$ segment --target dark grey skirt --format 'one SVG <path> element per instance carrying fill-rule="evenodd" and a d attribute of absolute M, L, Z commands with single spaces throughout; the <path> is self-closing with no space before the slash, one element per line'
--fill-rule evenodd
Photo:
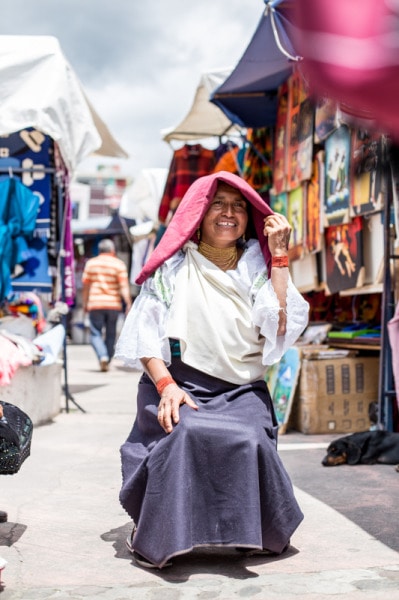
<path fill-rule="evenodd" d="M 239 546 L 268 549 L 275 552 L 281 552 L 304 517 L 294 497 L 291 481 L 277 453 L 277 424 L 271 400 L 265 382 L 261 380 L 246 385 L 238 386 L 204 374 L 182 363 L 180 359 L 174 358 L 170 371 L 175 380 L 198 404 L 199 410 L 195 411 L 186 405 L 181 406 L 179 423 L 169 435 L 164 432 L 157 421 L 158 394 L 151 380 L 144 374 L 140 380 L 137 401 L 137 415 L 132 431 L 121 449 L 123 483 L 120 495 L 121 504 L 138 527 L 134 537 L 134 550 L 161 568 L 171 556 L 184 553 L 200 546 Z"/>

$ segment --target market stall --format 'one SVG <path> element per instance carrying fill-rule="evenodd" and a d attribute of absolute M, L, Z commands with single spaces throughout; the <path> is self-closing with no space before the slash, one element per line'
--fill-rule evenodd
<path fill-rule="evenodd" d="M 16 335 L 33 341 L 57 324 L 61 324 L 68 309 L 74 303 L 75 285 L 69 183 L 77 165 L 91 153 L 122 157 L 127 156 L 89 102 L 77 77 L 64 55 L 56 38 L 49 36 L 0 36 L 0 100 L 2 108 L 0 116 L 0 248 L 2 263 L 0 294 L 1 317 L 0 331 L 7 332 L 23 314 L 31 324 Z M 69 398 L 67 384 L 66 351 L 61 361 L 55 355 L 52 368 L 58 370 L 58 376 L 51 380 L 58 381 L 59 395 L 51 388 L 48 411 L 40 411 L 39 422 L 52 417 L 61 405 L 54 406 L 54 398 L 61 398 L 61 362 L 64 367 L 67 408 Z M 48 368 L 45 350 L 43 359 L 17 369 L 20 377 L 36 377 L 40 370 Z M 39 399 L 42 404 L 46 399 L 36 385 L 24 385 L 18 395 L 29 396 L 33 404 Z M 51 311 L 53 322 L 46 319 Z M 18 396 L 12 400 L 18 405 Z"/>
<path fill-rule="evenodd" d="M 371 393 L 378 405 L 378 416 L 370 420 L 371 404 L 363 407 L 359 427 L 367 425 L 391 429 L 398 426 L 398 405 L 394 390 L 387 327 L 396 301 L 393 260 L 396 256 L 395 243 L 397 221 L 391 217 L 397 212 L 394 200 L 396 181 L 392 181 L 393 173 L 391 137 L 396 138 L 396 117 L 389 123 L 379 115 L 383 105 L 389 113 L 395 95 L 397 56 L 391 52 L 388 66 L 383 24 L 388 12 L 394 17 L 395 7 L 376 7 L 375 3 L 367 3 L 361 24 L 354 18 L 348 3 L 340 2 L 332 8 L 329 4 L 306 0 L 294 3 L 283 0 L 269 0 L 266 5 L 257 29 L 242 57 L 228 78 L 213 92 L 211 99 L 232 121 L 244 126 L 261 129 L 273 148 L 270 166 L 271 175 L 267 201 L 277 210 L 285 212 L 293 227 L 293 238 L 290 250 L 292 276 L 299 289 L 306 293 L 311 305 L 311 319 L 335 324 L 325 341 L 337 351 L 372 353 L 380 368 Z M 396 21 L 385 21 L 387 37 L 397 31 Z M 377 81 L 386 84 L 388 93 L 383 98 Z M 329 430 L 334 430 L 336 419 L 330 414 Z M 353 429 L 355 422 L 348 420 L 348 427 Z M 369 61 L 363 59 L 367 47 Z M 343 44 L 336 44 L 339 35 Z M 351 394 L 346 390 L 343 400 Z"/>
<path fill-rule="evenodd" d="M 360 120 L 354 108 L 331 97 L 312 93 L 304 73 L 306 66 L 294 42 L 298 33 L 297 10 L 301 2 L 294 3 L 283 0 L 265 1 L 265 8 L 253 37 L 237 65 L 220 85 L 211 92 L 209 99 L 223 111 L 227 119 L 245 131 L 237 152 L 237 161 L 229 166 L 251 183 L 273 209 L 286 215 L 294 230 L 290 244 L 290 270 L 295 285 L 306 295 L 311 307 L 311 325 L 306 340 L 311 344 L 310 355 L 303 346 L 296 353 L 302 358 L 294 364 L 281 365 L 290 375 L 286 388 L 275 387 L 275 408 L 283 407 L 280 422 L 286 429 L 295 394 L 297 411 L 295 427 L 307 433 L 343 432 L 375 427 L 391 429 L 398 428 L 398 406 L 393 384 L 390 347 L 388 342 L 387 329 L 395 301 L 394 262 L 398 211 L 394 200 L 398 185 L 393 175 L 391 133 L 379 128 L 374 119 Z M 315 339 L 322 347 L 317 358 L 327 386 L 323 424 L 309 430 L 310 413 L 319 414 L 323 407 L 309 403 L 307 379 L 315 361 Z M 168 190 L 166 187 L 160 210 L 160 217 L 167 221 L 175 207 L 168 204 Z M 283 373 L 270 375 L 272 388 L 276 377 L 284 380 Z M 306 39 L 307 25 L 303 19 L 301 23 Z M 215 163 L 207 166 L 209 173 L 217 168 Z M 170 178 L 177 186 L 178 177 L 170 173 Z M 175 191 L 171 196 L 175 199 L 181 196 Z"/>

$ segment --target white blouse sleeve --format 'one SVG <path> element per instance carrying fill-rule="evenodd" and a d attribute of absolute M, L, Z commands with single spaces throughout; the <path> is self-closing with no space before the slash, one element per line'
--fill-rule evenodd
<path fill-rule="evenodd" d="M 279 303 L 271 282 L 271 280 L 267 280 L 262 287 L 258 290 L 253 307 L 253 318 L 254 324 L 260 328 L 260 333 L 265 339 L 263 351 L 262 362 L 266 366 L 274 363 L 281 359 L 282 355 L 295 343 L 305 328 L 308 322 L 308 316 L 309 306 L 293 284 L 291 278 L 289 278 L 287 293 L 287 305 L 286 307 L 287 319 L 286 334 L 279 336 L 277 334 L 279 319 Z"/>
<path fill-rule="evenodd" d="M 115 358 L 122 360 L 125 365 L 137 371 L 142 371 L 143 367 L 140 358 L 151 357 L 162 359 L 168 367 L 171 362 L 171 355 L 169 341 L 166 335 L 166 325 L 169 307 L 173 293 L 176 268 L 182 259 L 182 255 L 179 254 L 169 260 L 150 277 L 144 283 L 140 292 L 126 318 L 115 349 Z"/>
<path fill-rule="evenodd" d="M 307 325 L 308 319 L 309 305 L 295 287 L 290 276 L 288 282 L 286 307 L 287 319 L 287 326 L 285 335 L 281 336 L 277 335 L 279 319 L 279 303 L 271 281 L 268 277 L 265 268 L 263 257 L 254 246 L 247 249 L 246 266 L 248 277 L 252 283 L 250 292 L 253 303 L 252 316 L 254 325 L 258 326 L 265 341 L 263 349 L 262 363 L 266 366 L 274 363 L 281 359 L 282 355 L 295 343 Z"/>

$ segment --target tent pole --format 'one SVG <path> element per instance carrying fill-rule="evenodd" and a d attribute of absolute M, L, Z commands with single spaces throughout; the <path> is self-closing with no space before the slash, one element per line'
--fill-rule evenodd
<path fill-rule="evenodd" d="M 60 268 L 61 290 L 61 301 L 65 303 L 65 250 L 64 245 L 66 221 L 67 214 L 65 208 L 63 200 L 63 192 L 61 178 L 58 174 L 57 177 L 58 212 L 60 225 L 60 233 L 61 235 L 59 245 Z M 67 345 L 67 338 L 66 334 L 67 328 L 67 315 L 62 315 L 61 320 L 65 330 L 65 333 L 63 345 L 63 360 L 64 382 L 63 389 L 65 397 L 65 409 L 66 413 L 69 413 L 69 402 L 71 401 L 81 412 L 86 413 L 86 412 L 75 400 L 73 396 L 70 392 L 68 378 Z"/>

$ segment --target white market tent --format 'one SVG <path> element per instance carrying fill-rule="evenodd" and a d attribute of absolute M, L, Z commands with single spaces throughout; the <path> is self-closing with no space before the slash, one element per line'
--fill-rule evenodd
<path fill-rule="evenodd" d="M 119 215 L 123 218 L 130 219 L 134 219 L 138 222 L 147 221 L 157 222 L 158 218 L 158 211 L 165 185 L 168 173 L 168 169 L 164 168 L 150 168 L 142 170 L 132 184 L 126 188 L 121 200 L 119 208 Z"/>
<path fill-rule="evenodd" d="M 69 170 L 74 171 L 76 167 L 84 158 L 93 153 L 114 157 L 127 158 L 127 154 L 118 144 L 87 98 L 80 82 L 63 53 L 57 39 L 52 36 L 13 36 L 5 35 L 0 37 L 0 135 L 16 132 L 28 127 L 33 127 L 50 136 L 58 145 L 64 160 Z"/>
<path fill-rule="evenodd" d="M 216 88 L 220 86 L 229 75 L 232 69 L 220 69 L 202 74 L 194 98 L 191 108 L 180 124 L 171 129 L 166 129 L 161 131 L 162 139 L 167 142 L 174 140 L 183 141 L 187 141 L 212 137 L 218 137 L 240 131 L 238 127 L 231 122 L 218 107 L 209 100 L 211 94 Z"/>

